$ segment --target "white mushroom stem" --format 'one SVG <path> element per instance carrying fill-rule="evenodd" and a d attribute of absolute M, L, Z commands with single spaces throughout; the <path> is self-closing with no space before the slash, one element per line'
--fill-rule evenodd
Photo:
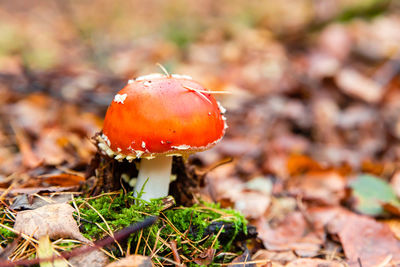
<path fill-rule="evenodd" d="M 172 156 L 168 156 L 162 155 L 163 156 L 158 156 L 152 159 L 146 159 L 142 158 L 140 163 L 140 167 L 137 182 L 135 186 L 135 191 L 134 195 L 137 196 L 139 192 L 143 191 L 141 198 L 147 201 L 151 199 L 163 197 L 168 195 L 172 164 Z"/>

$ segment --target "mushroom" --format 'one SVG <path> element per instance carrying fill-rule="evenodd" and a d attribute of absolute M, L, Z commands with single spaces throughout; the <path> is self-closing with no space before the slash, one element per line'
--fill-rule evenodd
<path fill-rule="evenodd" d="M 137 158 L 141 158 L 138 177 L 134 193 L 137 197 L 143 188 L 141 198 L 145 200 L 167 196 L 172 168 L 172 156 L 187 156 L 192 153 L 208 149 L 221 140 L 227 127 L 223 114 L 225 110 L 215 99 L 211 94 L 212 92 L 206 89 L 187 75 L 176 75 L 150 74 L 129 81 L 127 85 L 116 94 L 107 111 L 102 132 L 96 136 L 98 148 L 104 154 L 121 161 L 125 159 L 130 162 Z"/>

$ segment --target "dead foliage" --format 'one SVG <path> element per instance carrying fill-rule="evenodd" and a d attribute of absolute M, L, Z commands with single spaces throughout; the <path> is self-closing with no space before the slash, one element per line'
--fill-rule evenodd
<path fill-rule="evenodd" d="M 101 130 L 103 116 L 115 93 L 132 77 L 158 71 L 155 62 L 161 62 L 170 72 L 190 75 L 213 91 L 230 92 L 216 95 L 227 111 L 228 130 L 224 139 L 213 149 L 191 156 L 187 162 L 175 158 L 173 172 L 176 176 L 170 191 L 180 205 L 191 205 L 202 199 L 240 210 L 257 229 L 260 238 L 248 245 L 248 254 L 230 255 L 237 260 L 231 264 L 254 266 L 392 266 L 399 265 L 400 163 L 400 7 L 396 1 L 337 1 L 250 1 L 245 3 L 220 1 L 112 1 L 101 0 L 95 7 L 84 1 L 39 1 L 34 3 L 9 1 L 0 6 L 0 257 L 12 260 L 26 259 L 35 255 L 39 236 L 48 235 L 53 239 L 71 237 L 83 241 L 69 205 L 63 203 L 62 193 L 95 195 L 121 188 L 127 192 L 132 191 L 131 178 L 138 174 L 136 168 L 126 162 L 115 162 L 97 155 L 91 137 Z M 153 264 L 133 254 L 108 266 L 129 266 L 133 264 Z M 198 264 L 209 264 L 217 254 L 211 248 L 195 259 Z M 12 228 L 25 234 L 14 243 L 1 230 Z M 179 264 L 179 248 L 172 242 L 171 247 L 176 246 L 173 264 Z M 53 240 L 54 253 L 67 250 Z"/>

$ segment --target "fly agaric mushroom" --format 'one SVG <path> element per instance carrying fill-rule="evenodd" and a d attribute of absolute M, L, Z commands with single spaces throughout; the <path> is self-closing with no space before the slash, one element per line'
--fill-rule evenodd
<path fill-rule="evenodd" d="M 137 158 L 141 159 L 138 178 L 135 188 L 135 196 L 143 189 L 142 199 L 147 200 L 167 196 L 169 186 L 172 164 L 172 156 L 187 156 L 192 153 L 208 149 L 221 140 L 227 127 L 223 114 L 225 110 L 215 99 L 208 90 L 204 88 L 190 77 L 185 75 L 174 75 L 150 74 L 129 81 L 127 85 L 116 94 L 107 111 L 102 132 L 96 136 L 98 147 L 102 153 L 121 161 L 125 159 L 130 162 Z"/>

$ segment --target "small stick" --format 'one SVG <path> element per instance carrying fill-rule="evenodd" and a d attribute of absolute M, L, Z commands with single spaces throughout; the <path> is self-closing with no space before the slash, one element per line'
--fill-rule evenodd
<path fill-rule="evenodd" d="M 177 248 L 177 244 L 175 240 L 171 240 L 173 241 L 170 241 L 171 249 L 173 253 L 173 257 L 175 262 L 176 262 L 176 265 L 180 266 L 181 264 L 181 263 L 179 255 Z"/>
<path fill-rule="evenodd" d="M 0 267 L 14 267 L 22 265 L 23 266 L 28 266 L 45 262 L 52 262 L 59 259 L 68 259 L 75 256 L 93 251 L 111 244 L 116 240 L 122 240 L 127 238 L 131 234 L 145 228 L 150 226 L 156 222 L 158 218 L 157 216 L 151 216 L 142 221 L 135 224 L 129 226 L 121 230 L 116 232 L 113 237 L 109 236 L 93 243 L 94 246 L 86 246 L 80 247 L 68 252 L 63 252 L 58 256 L 54 256 L 47 258 L 40 258 L 28 260 L 20 260 L 12 262 L 7 260 L 5 261 L 0 261 Z"/>
<path fill-rule="evenodd" d="M 358 256 L 357 261 L 359 265 L 359 267 L 363 267 L 361 260 L 360 256 L 359 258 Z"/>

